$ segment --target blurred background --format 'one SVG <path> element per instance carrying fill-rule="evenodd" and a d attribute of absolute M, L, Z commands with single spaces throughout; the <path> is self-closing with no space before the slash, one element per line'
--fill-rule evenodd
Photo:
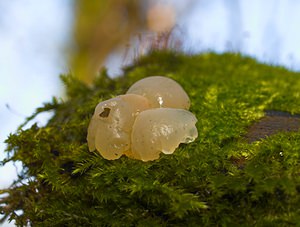
<path fill-rule="evenodd" d="M 300 71 L 300 1 L 292 0 L 172 0 L 107 0 L 95 1 L 73 0 L 0 0 L 0 161 L 5 157 L 5 146 L 4 141 L 9 134 L 14 132 L 27 116 L 31 115 L 42 103 L 50 100 L 52 96 L 63 97 L 64 90 L 59 78 L 59 74 L 70 72 L 87 84 L 91 83 L 97 72 L 101 67 L 106 66 L 111 77 L 122 75 L 122 66 L 131 63 L 134 58 L 146 53 L 150 48 L 172 48 L 191 53 L 199 53 L 207 51 L 214 51 L 220 53 L 228 51 L 241 53 L 256 58 L 260 61 L 274 65 L 280 65 L 295 71 Z M 16 176 L 20 164 L 0 166 L 0 188 L 8 187 Z M 45 124 L 50 115 L 39 116 L 36 120 L 40 125 Z M 169 40 L 168 44 L 162 44 L 161 40 Z M 168 36 L 172 33 L 172 39 Z"/>

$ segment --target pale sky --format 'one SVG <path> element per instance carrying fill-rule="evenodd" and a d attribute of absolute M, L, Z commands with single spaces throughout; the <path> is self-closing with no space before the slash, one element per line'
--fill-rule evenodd
<path fill-rule="evenodd" d="M 59 74 L 67 71 L 67 66 L 63 56 L 65 43 L 69 40 L 72 23 L 72 0 L 0 0 L 0 121 L 1 125 L 0 136 L 0 159 L 4 158 L 5 140 L 8 134 L 12 132 L 41 104 L 50 100 L 52 96 L 60 96 L 62 88 L 59 79 Z M 179 17 L 177 23 L 184 33 L 184 45 L 188 50 L 196 53 L 209 50 L 220 52 L 229 51 L 239 51 L 246 55 L 250 55 L 264 62 L 282 65 L 293 70 L 300 70 L 300 1 L 290 0 L 268 0 L 264 1 L 256 0 L 188 0 L 188 6 L 182 1 L 169 0 L 168 2 L 177 2 L 177 8 Z M 7 187 L 17 175 L 15 169 L 11 164 L 0 168 L 0 188 Z M 109 70 L 113 73 L 119 72 L 117 65 L 121 63 L 121 58 L 113 57 L 108 62 Z M 42 123 L 46 121 L 44 116 L 38 120 Z"/>
<path fill-rule="evenodd" d="M 35 109 L 55 95 L 60 95 L 61 91 L 61 87 L 58 75 L 66 71 L 66 66 L 63 55 L 64 42 L 69 38 L 72 17 L 70 4 L 72 0 L 45 0 L 41 1 L 35 0 L 0 0 L 0 121 L 1 125 L 0 136 L 0 159 L 2 160 L 5 156 L 4 152 L 5 146 L 4 141 L 9 133 L 14 132 L 19 125 L 24 121 L 25 117 L 31 115 Z M 8 187 L 16 176 L 16 168 L 11 164 L 0 167 L 0 188 Z M 42 117 L 38 120 L 45 123 L 45 118 Z M 14 225 L 6 223 L 2 226 L 12 226 Z"/>

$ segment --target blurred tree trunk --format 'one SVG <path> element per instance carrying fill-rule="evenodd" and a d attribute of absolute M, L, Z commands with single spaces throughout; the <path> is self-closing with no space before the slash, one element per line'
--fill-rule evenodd
<path fill-rule="evenodd" d="M 81 80 L 89 84 L 92 82 L 102 63 L 110 52 L 119 44 L 123 42 L 130 37 L 131 34 L 143 25 L 142 13 L 141 12 L 140 1 L 136 0 L 93 0 L 89 1 L 81 0 L 77 0 L 75 16 L 74 33 L 74 45 L 71 50 L 70 63 L 73 74 Z"/>

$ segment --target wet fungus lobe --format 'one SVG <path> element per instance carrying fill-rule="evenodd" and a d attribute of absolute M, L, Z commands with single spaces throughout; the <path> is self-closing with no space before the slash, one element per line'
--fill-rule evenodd
<path fill-rule="evenodd" d="M 134 94 L 141 95 L 147 98 L 152 108 L 166 107 L 184 109 L 188 110 L 190 106 L 190 100 L 187 94 L 181 86 L 175 81 L 169 78 L 160 76 L 151 76 L 153 77 L 148 77 L 140 80 L 135 83 L 131 86 L 127 92 L 127 94 Z"/>
<path fill-rule="evenodd" d="M 158 159 L 161 152 L 165 154 L 172 154 L 180 143 L 189 143 L 194 141 L 198 135 L 197 129 L 195 125 L 197 121 L 196 117 L 189 111 L 190 101 L 188 96 L 181 86 L 173 80 L 162 76 L 156 76 L 143 79 L 137 82 L 130 87 L 127 93 L 99 103 L 96 107 L 88 128 L 88 133 L 87 138 L 89 150 L 92 151 L 96 149 L 105 159 L 112 160 L 120 158 L 123 155 L 144 161 L 148 161 Z"/>
<path fill-rule="evenodd" d="M 88 128 L 88 134 L 87 139 L 90 152 L 97 149 L 104 158 L 112 160 L 120 157 L 125 152 L 130 149 L 130 143 L 131 132 L 134 121 L 137 114 L 142 111 L 149 108 L 148 101 L 143 96 L 131 95 L 122 95 L 99 103 L 96 107 L 94 115 L 93 115 Z"/>
<path fill-rule="evenodd" d="M 197 129 L 195 125 L 197 121 L 196 117 L 190 112 L 182 109 L 160 108 L 156 108 L 143 111 L 143 112 L 138 115 L 133 126 L 132 137 L 132 147 L 131 147 L 134 157 L 144 161 L 148 161 L 158 159 L 161 152 L 165 154 L 172 154 L 179 145 L 181 143 L 188 143 L 193 142 L 198 135 Z"/>

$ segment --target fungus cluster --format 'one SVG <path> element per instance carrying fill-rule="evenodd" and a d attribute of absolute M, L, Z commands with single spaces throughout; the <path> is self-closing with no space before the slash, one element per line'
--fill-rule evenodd
<path fill-rule="evenodd" d="M 189 143 L 194 141 L 198 135 L 197 129 L 195 125 L 197 121 L 196 117 L 189 111 L 190 103 L 189 97 L 180 85 L 170 78 L 159 76 L 153 76 L 142 79 L 133 84 L 125 94 L 99 103 L 96 107 L 88 128 L 87 138 L 89 150 L 92 151 L 96 150 L 106 159 L 113 160 L 125 155 L 131 158 L 147 161 L 158 159 L 161 152 L 165 154 L 172 154 L 180 143 Z"/>

